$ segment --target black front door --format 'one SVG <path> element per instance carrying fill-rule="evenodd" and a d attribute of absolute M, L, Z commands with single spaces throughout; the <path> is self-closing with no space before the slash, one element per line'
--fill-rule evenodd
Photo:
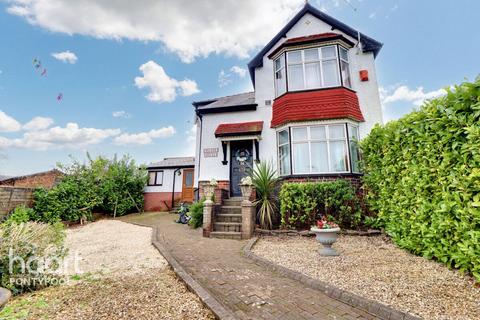
<path fill-rule="evenodd" d="M 231 195 L 232 197 L 241 196 L 241 190 L 239 185 L 243 177 L 250 175 L 253 165 L 253 147 L 252 149 L 253 142 L 250 140 L 243 141 L 234 141 L 230 142 L 230 149 L 231 153 L 230 166 L 231 172 L 230 185 Z"/>

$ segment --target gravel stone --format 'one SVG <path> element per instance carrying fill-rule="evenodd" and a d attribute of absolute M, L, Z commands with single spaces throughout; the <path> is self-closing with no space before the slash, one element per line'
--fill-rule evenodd
<path fill-rule="evenodd" d="M 296 237 L 266 237 L 259 240 L 252 250 L 256 254 L 280 265 L 336 286 L 342 289 L 391 306 L 395 309 L 417 315 L 426 319 L 480 319 L 480 290 L 472 278 L 455 270 L 450 270 L 442 264 L 413 255 L 406 251 L 397 247 L 386 237 L 374 237 L 340 236 L 334 247 L 340 253 L 340 257 L 322 257 L 317 253 L 321 246 L 314 238 Z"/>

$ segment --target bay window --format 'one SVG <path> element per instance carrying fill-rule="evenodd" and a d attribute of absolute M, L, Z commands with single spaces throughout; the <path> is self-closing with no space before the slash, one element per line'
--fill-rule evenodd
<path fill-rule="evenodd" d="M 295 174 L 320 174 L 343 173 L 353 172 L 358 173 L 359 169 L 358 165 L 359 157 L 357 141 L 358 141 L 358 128 L 354 125 L 342 123 L 337 123 L 333 124 L 304 126 L 293 126 L 290 128 L 291 136 L 291 142 L 288 129 L 277 132 L 278 146 L 279 170 L 280 175 Z M 293 167 L 290 169 L 290 156 L 292 161 L 291 162 Z M 290 142 L 292 150 L 290 151 Z"/>
<path fill-rule="evenodd" d="M 338 45 L 327 46 L 289 51 L 286 52 L 286 66 L 285 63 L 285 52 L 274 61 L 275 81 L 275 92 L 277 97 L 287 91 L 296 91 L 320 88 L 336 87 L 342 85 L 341 80 L 343 78 L 343 85 L 347 87 L 351 88 L 351 82 L 349 72 L 348 50 Z"/>

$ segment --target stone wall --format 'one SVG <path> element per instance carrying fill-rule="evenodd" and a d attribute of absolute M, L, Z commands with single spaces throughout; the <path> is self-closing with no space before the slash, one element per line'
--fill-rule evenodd
<path fill-rule="evenodd" d="M 15 187 L 9 186 L 0 186 L 0 220 L 5 216 L 13 209 L 18 206 L 21 205 L 31 206 L 33 201 L 33 192 L 34 188 Z"/>

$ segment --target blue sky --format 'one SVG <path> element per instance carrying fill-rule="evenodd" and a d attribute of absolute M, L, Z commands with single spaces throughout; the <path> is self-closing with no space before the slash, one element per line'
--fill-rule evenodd
<path fill-rule="evenodd" d="M 199 1 L 190 6 L 186 0 L 172 1 L 142 0 L 129 5 L 127 1 L 112 2 L 85 0 L 80 4 L 66 0 L 36 1 L 0 1 L 0 159 L 0 174 L 15 175 L 51 169 L 58 162 L 68 161 L 69 154 L 83 160 L 86 150 L 95 155 L 131 154 L 140 164 L 156 161 L 166 156 L 193 155 L 193 114 L 191 101 L 251 90 L 250 78 L 244 70 L 249 60 L 303 4 L 303 0 Z M 473 80 L 479 72 L 480 39 L 475 35 L 480 7 L 479 1 L 350 0 L 352 7 L 344 0 L 310 1 L 310 3 L 385 44 L 377 59 L 377 68 L 386 120 L 398 118 L 428 98 L 441 94 L 440 88 L 461 82 L 465 79 Z M 42 77 L 32 64 L 33 58 L 39 58 L 48 73 Z M 56 98 L 60 92 L 64 96 L 60 102 Z"/>

